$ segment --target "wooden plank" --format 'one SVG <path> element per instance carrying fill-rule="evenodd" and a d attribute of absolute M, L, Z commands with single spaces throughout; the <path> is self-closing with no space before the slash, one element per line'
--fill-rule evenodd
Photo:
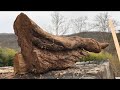
<path fill-rule="evenodd" d="M 112 33 L 112 35 L 116 49 L 118 56 L 120 62 L 120 48 L 117 36 L 115 30 L 115 25 L 114 27 L 113 22 L 110 18 L 109 21 L 109 27 Z"/>

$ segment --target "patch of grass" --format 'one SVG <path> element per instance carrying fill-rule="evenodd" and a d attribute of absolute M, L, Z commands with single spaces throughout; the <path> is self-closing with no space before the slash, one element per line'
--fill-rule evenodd
<path fill-rule="evenodd" d="M 79 60 L 82 61 L 103 61 L 108 59 L 112 59 L 112 54 L 108 53 L 109 52 L 104 52 L 96 53 L 88 52 L 89 55 L 84 57 Z"/>
<path fill-rule="evenodd" d="M 116 76 L 120 77 L 120 63 L 117 55 L 113 55 L 112 59 L 110 59 L 110 63 L 115 74 L 115 76 Z"/>
<path fill-rule="evenodd" d="M 14 50 L 9 48 L 0 48 L 0 66 L 13 66 L 13 61 L 14 57 L 17 52 L 17 51 Z"/>

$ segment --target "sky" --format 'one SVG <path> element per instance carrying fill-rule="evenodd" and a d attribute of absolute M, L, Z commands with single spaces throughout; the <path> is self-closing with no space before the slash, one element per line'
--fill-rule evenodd
<path fill-rule="evenodd" d="M 14 33 L 13 26 L 13 24 L 17 16 L 18 15 L 22 12 L 24 13 L 35 22 L 42 28 L 47 31 L 46 28 L 51 22 L 51 13 L 54 11 L 0 11 L 0 33 Z M 61 14 L 65 17 L 69 19 L 74 18 L 81 16 L 87 16 L 89 20 L 89 21 L 93 21 L 94 18 L 97 14 L 105 12 L 108 12 L 111 17 L 112 18 L 113 18 L 120 22 L 120 11 L 59 11 L 60 13 Z M 116 29 L 120 29 L 120 27 L 118 28 Z M 73 32 L 68 32 L 71 33 Z"/>

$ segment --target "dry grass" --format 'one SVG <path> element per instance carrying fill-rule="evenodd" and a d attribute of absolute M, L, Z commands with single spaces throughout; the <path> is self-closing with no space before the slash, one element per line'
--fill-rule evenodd
<path fill-rule="evenodd" d="M 120 63 L 118 58 L 117 55 L 113 55 L 113 56 L 110 60 L 111 65 L 116 77 L 120 77 Z"/>

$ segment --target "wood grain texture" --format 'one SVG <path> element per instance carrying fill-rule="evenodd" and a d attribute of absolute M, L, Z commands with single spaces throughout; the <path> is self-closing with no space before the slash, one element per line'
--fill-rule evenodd
<path fill-rule="evenodd" d="M 118 56 L 120 62 L 120 48 L 117 36 L 115 30 L 116 30 L 111 19 L 109 19 L 109 27 L 112 33 L 112 35 L 116 49 Z"/>

